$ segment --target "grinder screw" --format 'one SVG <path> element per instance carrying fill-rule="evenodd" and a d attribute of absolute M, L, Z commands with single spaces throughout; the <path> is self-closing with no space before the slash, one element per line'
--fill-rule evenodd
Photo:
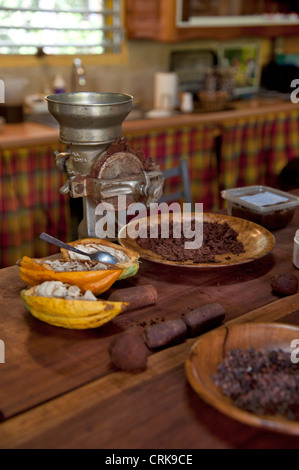
<path fill-rule="evenodd" d="M 70 192 L 70 185 L 68 180 L 59 190 L 60 194 L 63 194 L 64 195 Z"/>
<path fill-rule="evenodd" d="M 59 169 L 63 171 L 67 168 L 65 168 L 65 163 L 67 159 L 71 156 L 71 154 L 67 152 L 61 152 L 55 151 L 54 153 L 55 157 L 55 161 L 56 165 Z"/>

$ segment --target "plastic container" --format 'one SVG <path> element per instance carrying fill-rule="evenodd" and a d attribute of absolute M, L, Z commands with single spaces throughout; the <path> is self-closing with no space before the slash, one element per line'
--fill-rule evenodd
<path fill-rule="evenodd" d="M 3 79 L 4 84 L 5 96 L 5 102 L 0 104 L 0 116 L 4 117 L 6 123 L 20 123 L 24 121 L 24 111 L 23 107 L 24 103 L 25 91 L 29 81 L 27 78 L 21 77 L 8 77 Z"/>
<path fill-rule="evenodd" d="M 182 93 L 180 104 L 180 110 L 183 112 L 187 112 L 185 113 L 192 112 L 194 108 L 193 100 L 193 96 L 192 93 L 188 92 L 183 92 L 185 93 Z"/>
<path fill-rule="evenodd" d="M 14 104 L 8 105 L 0 103 L 0 116 L 4 118 L 6 123 L 9 124 L 20 123 L 24 121 L 24 111 L 23 106 L 22 104 L 18 105 L 12 105 Z"/>
<path fill-rule="evenodd" d="M 250 186 L 225 190 L 221 192 L 221 196 L 228 201 L 228 214 L 234 216 L 249 220 L 261 225 L 270 230 L 272 230 L 286 226 L 291 220 L 294 214 L 297 205 L 299 205 L 299 197 L 280 190 L 275 189 L 267 186 L 257 185 L 255 186 Z"/>

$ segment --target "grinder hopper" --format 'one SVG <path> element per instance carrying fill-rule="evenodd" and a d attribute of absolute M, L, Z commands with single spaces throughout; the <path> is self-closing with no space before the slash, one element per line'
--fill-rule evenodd
<path fill-rule="evenodd" d="M 96 237 L 96 207 L 101 202 L 109 202 L 117 212 L 119 208 L 118 201 L 118 195 L 126 195 L 126 207 L 121 207 L 124 211 L 131 203 L 141 201 L 147 206 L 152 202 L 157 202 L 162 194 L 164 179 L 159 167 L 151 163 L 151 159 L 148 159 L 149 164 L 145 165 L 143 159 L 129 147 L 122 137 L 122 123 L 131 110 L 133 97 L 129 94 L 81 92 L 77 93 L 63 93 L 46 96 L 49 111 L 58 122 L 60 127 L 60 141 L 68 145 L 68 150 L 64 152 L 55 152 L 56 165 L 67 174 L 68 180 L 59 191 L 64 194 L 69 193 L 72 198 L 83 197 L 83 219 L 79 226 L 78 233 L 79 238 Z"/>

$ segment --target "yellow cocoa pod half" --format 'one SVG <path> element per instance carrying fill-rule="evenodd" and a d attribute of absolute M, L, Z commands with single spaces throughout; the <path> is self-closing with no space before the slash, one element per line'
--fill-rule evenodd
<path fill-rule="evenodd" d="M 36 285 L 45 281 L 60 281 L 64 283 L 78 286 L 82 292 L 89 290 L 95 295 L 99 295 L 109 289 L 122 273 L 122 269 L 118 267 L 116 268 L 112 267 L 108 269 L 88 271 L 65 271 L 59 272 L 55 271 L 47 264 L 45 264 L 46 259 L 35 259 L 24 256 L 19 263 L 19 275 L 23 281 L 30 285 Z"/>
<path fill-rule="evenodd" d="M 34 295 L 35 286 L 21 291 L 21 297 L 26 307 L 32 315 L 40 320 L 52 325 L 72 329 L 83 329 L 96 328 L 108 322 L 117 315 L 125 310 L 128 304 L 124 302 L 112 302 L 100 300 L 95 301 L 83 300 L 73 300 L 50 297 L 43 297 Z"/>
<path fill-rule="evenodd" d="M 119 280 L 135 275 L 138 271 L 139 267 L 139 254 L 134 251 L 103 239 L 93 238 L 87 238 L 85 239 L 81 239 L 68 243 L 71 245 L 84 251 L 85 249 L 90 251 L 88 252 L 99 251 L 106 251 L 116 257 L 120 261 L 114 266 L 121 268 L 122 272 L 118 279 Z M 61 254 L 64 259 L 82 259 L 82 255 L 72 252 L 61 247 Z"/>

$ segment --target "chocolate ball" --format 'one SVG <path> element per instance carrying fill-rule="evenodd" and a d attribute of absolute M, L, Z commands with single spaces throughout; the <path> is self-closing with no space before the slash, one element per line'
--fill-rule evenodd
<path fill-rule="evenodd" d="M 298 281 L 297 277 L 293 274 L 286 272 L 279 274 L 272 278 L 271 282 L 271 286 L 274 292 L 282 296 L 286 296 L 295 294 L 298 290 Z"/>
<path fill-rule="evenodd" d="M 124 333 L 114 339 L 111 343 L 109 348 L 109 352 L 112 363 L 117 367 L 122 370 L 130 372 L 140 372 L 146 369 L 147 365 L 147 360 L 149 352 L 143 340 L 139 336 L 127 333 Z"/>

